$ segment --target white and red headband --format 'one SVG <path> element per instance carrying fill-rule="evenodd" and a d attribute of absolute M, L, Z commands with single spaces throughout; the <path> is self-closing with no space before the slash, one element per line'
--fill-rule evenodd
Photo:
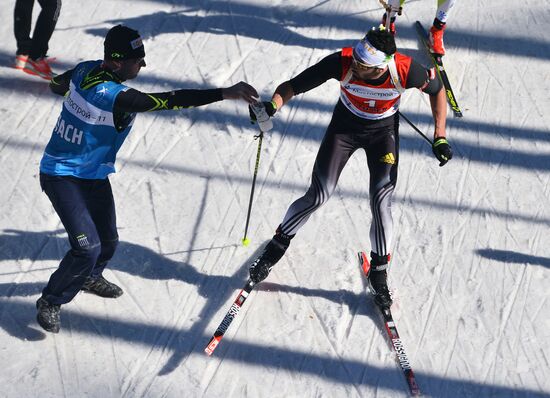
<path fill-rule="evenodd" d="M 365 36 L 362 40 L 358 42 L 354 48 L 353 57 L 360 63 L 365 65 L 369 67 L 384 68 L 392 59 L 394 55 L 389 55 L 379 50 L 372 45 Z"/>

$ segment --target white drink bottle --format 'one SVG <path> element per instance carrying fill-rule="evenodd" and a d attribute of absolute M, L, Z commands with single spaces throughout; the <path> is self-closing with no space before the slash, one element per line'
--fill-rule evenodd
<path fill-rule="evenodd" d="M 267 113 L 263 104 L 259 99 L 258 101 L 250 105 L 253 111 L 256 116 L 257 122 L 261 132 L 267 132 L 269 131 L 274 127 L 271 119 Z"/>

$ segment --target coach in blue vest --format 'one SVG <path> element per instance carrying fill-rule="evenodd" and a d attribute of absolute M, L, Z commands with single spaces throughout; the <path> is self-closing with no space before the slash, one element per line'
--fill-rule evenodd
<path fill-rule="evenodd" d="M 53 92 L 65 97 L 62 109 L 40 163 L 40 183 L 67 231 L 71 248 L 65 255 L 56 271 L 52 274 L 37 303 L 37 321 L 43 329 L 57 334 L 60 328 L 60 306 L 69 302 L 82 290 L 104 297 L 115 298 L 123 294 L 122 289 L 102 276 L 103 271 L 115 252 L 118 242 L 114 201 L 108 175 L 115 172 L 116 155 L 130 131 L 137 112 L 168 110 L 195 107 L 227 99 L 242 99 L 251 104 L 258 95 L 255 89 L 246 83 L 240 82 L 228 88 L 202 89 L 185 89 L 156 93 L 144 93 L 126 86 L 123 82 L 137 77 L 142 67 L 146 67 L 144 46 L 138 31 L 122 25 L 117 25 L 108 31 L 104 44 L 104 59 L 83 62 L 51 80 L 50 87 Z"/>

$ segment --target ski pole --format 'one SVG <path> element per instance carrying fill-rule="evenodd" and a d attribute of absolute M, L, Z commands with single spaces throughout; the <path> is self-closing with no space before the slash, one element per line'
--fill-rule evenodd
<path fill-rule="evenodd" d="M 250 110 L 254 113 L 260 132 L 260 134 L 254 138 L 259 138 L 258 147 L 250 196 L 247 216 L 244 235 L 242 242 L 244 246 L 248 246 L 250 241 L 247 235 L 251 212 L 256 180 L 259 167 L 261 149 L 264 132 L 268 132 L 273 128 L 273 124 L 264 106 L 259 97 L 256 102 L 250 104 Z"/>
<path fill-rule="evenodd" d="M 433 142 L 419 129 L 401 112 L 399 110 L 398 113 L 401 116 L 399 117 L 403 117 L 406 122 L 419 134 L 431 145 L 433 145 Z"/>
<path fill-rule="evenodd" d="M 386 21 L 385 26 L 386 30 L 390 31 L 391 19 L 395 17 L 396 13 L 398 16 L 402 15 L 402 7 L 400 6 L 399 8 L 395 8 L 390 5 L 384 0 L 379 0 L 379 2 L 382 6 L 384 9 L 386 13 Z M 401 3 L 402 5 L 404 0 L 400 1 L 400 5 Z"/>
<path fill-rule="evenodd" d="M 255 165 L 253 176 L 252 185 L 250 195 L 247 215 L 244 236 L 241 243 L 247 247 L 250 242 L 249 238 L 247 237 L 247 233 L 249 225 L 250 218 L 255 188 L 256 179 L 259 167 L 262 143 L 263 139 L 263 131 L 258 135 L 254 137 L 258 139 L 258 146 Z"/>

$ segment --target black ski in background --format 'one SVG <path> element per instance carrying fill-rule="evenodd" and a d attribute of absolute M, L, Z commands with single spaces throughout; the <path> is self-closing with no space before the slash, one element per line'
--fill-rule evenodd
<path fill-rule="evenodd" d="M 425 48 L 435 67 L 439 77 L 442 82 L 444 86 L 447 98 L 450 106 L 454 113 L 454 117 L 463 117 L 462 112 L 457 102 L 442 61 L 442 56 L 435 54 L 430 53 L 430 48 L 428 40 L 428 33 L 420 22 L 416 20 L 415 27 L 420 38 Z"/>

